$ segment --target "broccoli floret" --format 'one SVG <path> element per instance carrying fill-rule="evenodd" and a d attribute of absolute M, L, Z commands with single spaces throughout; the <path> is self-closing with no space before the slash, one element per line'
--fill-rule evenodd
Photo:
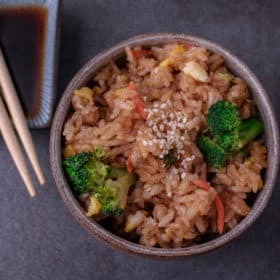
<path fill-rule="evenodd" d="M 255 119 L 250 119 L 242 122 L 239 116 L 237 108 L 231 103 L 227 101 L 219 101 L 210 107 L 207 118 L 208 126 L 213 136 L 214 140 L 204 136 L 201 137 L 199 141 L 199 147 L 210 165 L 217 168 L 222 167 L 227 159 L 234 153 L 238 152 L 240 150 L 261 133 L 263 129 L 262 123 Z"/>
<path fill-rule="evenodd" d="M 86 192 L 93 188 L 96 185 L 103 183 L 108 176 L 109 172 L 109 166 L 102 163 L 100 159 L 104 156 L 99 153 L 91 152 L 81 153 L 74 156 L 68 158 L 64 160 L 63 164 L 66 172 L 72 185 L 74 192 L 78 194 L 81 194 Z"/>
<path fill-rule="evenodd" d="M 128 192 L 130 187 L 135 183 L 135 178 L 133 174 L 127 172 L 123 169 L 117 170 L 114 172 L 118 174 L 119 177 L 115 180 L 109 179 L 102 185 L 97 186 L 93 189 L 93 193 L 98 200 L 102 206 L 101 209 L 101 213 L 106 216 L 119 215 L 123 214 L 126 206 Z"/>
<path fill-rule="evenodd" d="M 237 128 L 232 131 L 220 135 L 216 135 L 216 139 L 217 143 L 227 151 L 232 152 L 236 152 L 240 150 L 259 135 L 261 134 L 263 130 L 263 126 L 261 122 L 258 120 L 254 119 L 250 119 L 242 122 L 240 124 Z"/>
<path fill-rule="evenodd" d="M 134 174 L 128 173 L 125 169 L 115 168 L 102 162 L 105 157 L 105 153 L 102 148 L 96 147 L 94 152 L 82 153 L 76 155 L 65 159 L 63 163 L 66 172 L 72 185 L 73 191 L 78 194 L 89 192 L 98 200 L 91 200 L 96 203 L 100 203 L 101 207 L 95 207 L 101 213 L 107 216 L 122 214 L 126 206 L 127 194 L 129 189 L 135 182 Z M 90 212 L 97 214 L 94 210 Z"/>
<path fill-rule="evenodd" d="M 224 150 L 229 151 L 233 151 L 237 142 L 238 142 L 238 134 L 236 130 L 232 131 L 231 131 L 224 134 L 216 135 L 215 139 L 218 144 L 222 147 L 223 147 Z"/>
<path fill-rule="evenodd" d="M 202 136 L 199 138 L 198 145 L 199 147 L 209 165 L 215 168 L 219 168 L 223 167 L 227 159 L 227 154 L 224 149 L 217 144 L 207 136 Z"/>
<path fill-rule="evenodd" d="M 164 156 L 163 160 L 165 164 L 165 165 L 168 169 L 170 167 L 178 161 L 178 157 L 176 151 L 174 149 L 170 149 L 167 155 Z"/>
<path fill-rule="evenodd" d="M 126 169 L 124 168 L 113 168 L 113 166 L 110 170 L 110 174 L 109 175 L 110 179 L 115 179 L 115 180 L 121 177 L 126 175 L 128 173 Z"/>
<path fill-rule="evenodd" d="M 237 152 L 241 150 L 251 141 L 261 134 L 263 127 L 262 123 L 258 120 L 254 119 L 251 119 L 241 122 L 239 126 L 233 130 L 222 134 L 215 135 L 215 142 L 208 137 L 204 136 L 200 137 L 198 145 L 201 151 L 205 157 L 209 165 L 216 168 L 220 168 L 223 167 L 226 161 L 232 154 Z"/>
<path fill-rule="evenodd" d="M 227 101 L 219 101 L 210 107 L 207 117 L 207 120 L 208 126 L 211 132 L 216 135 L 217 134 L 221 134 L 234 130 L 240 124 L 240 120 L 236 106 L 235 106 L 231 103 Z"/>
<path fill-rule="evenodd" d="M 98 159 L 103 159 L 107 157 L 108 157 L 108 155 L 104 149 L 100 146 L 98 145 L 94 145 L 94 154 L 97 160 Z"/>

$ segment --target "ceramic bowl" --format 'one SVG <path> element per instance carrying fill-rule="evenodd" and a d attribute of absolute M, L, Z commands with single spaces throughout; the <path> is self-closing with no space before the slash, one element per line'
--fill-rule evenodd
<path fill-rule="evenodd" d="M 70 82 L 65 91 L 56 110 L 55 116 L 53 120 L 50 139 L 50 158 L 51 166 L 54 178 L 62 198 L 72 214 L 89 233 L 95 237 L 123 251 L 134 254 L 152 257 L 173 258 L 194 255 L 207 252 L 217 248 L 229 242 L 238 237 L 253 224 L 263 211 L 267 204 L 271 195 L 273 189 L 277 174 L 279 162 L 279 134 L 275 116 L 270 102 L 264 89 L 254 74 L 240 59 L 224 48 L 210 41 L 197 37 L 180 34 L 161 33 L 159 34 L 150 34 L 134 37 L 126 41 L 122 42 L 92 58 L 87 64 L 83 66 Z M 71 96 L 74 90 L 86 84 L 99 69 L 110 61 L 122 55 L 126 46 L 146 45 L 146 46 L 166 44 L 166 43 L 177 42 L 188 43 L 202 46 L 224 57 L 227 65 L 235 74 L 243 78 L 248 84 L 251 90 L 252 95 L 259 111 L 260 117 L 264 123 L 266 144 L 268 149 L 268 166 L 265 173 L 265 185 L 262 191 L 258 194 L 251 211 L 236 227 L 219 237 L 205 243 L 185 248 L 170 249 L 150 248 L 128 241 L 106 230 L 100 225 L 92 220 L 87 218 L 84 211 L 73 194 L 65 177 L 61 164 L 61 155 L 62 131 L 65 120 L 71 107 L 70 102 Z"/>

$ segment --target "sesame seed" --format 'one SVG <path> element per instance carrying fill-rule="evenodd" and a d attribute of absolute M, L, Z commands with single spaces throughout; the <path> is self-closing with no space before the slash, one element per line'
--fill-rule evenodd
<path fill-rule="evenodd" d="M 178 169 L 176 168 L 173 169 L 174 174 L 178 174 Z"/>
<path fill-rule="evenodd" d="M 181 175 L 181 179 L 184 180 L 186 176 L 186 173 L 184 171 Z"/>
<path fill-rule="evenodd" d="M 185 161 L 188 162 L 186 161 L 191 161 L 195 159 L 195 155 L 190 156 L 192 157 L 187 157 L 183 160 Z"/>
<path fill-rule="evenodd" d="M 181 163 L 182 167 L 188 163 L 186 162 L 192 157 L 188 157 L 188 160 L 184 159 L 185 150 L 184 146 L 188 144 L 186 140 L 190 138 L 186 132 L 186 128 L 187 116 L 179 111 L 175 111 L 173 103 L 169 100 L 165 101 L 167 102 L 162 103 L 158 102 L 154 102 L 151 108 L 146 110 L 148 113 L 148 119 L 145 124 L 148 126 L 146 136 L 147 134 L 148 141 L 147 139 L 143 141 L 143 146 L 151 146 L 156 144 L 158 149 L 160 149 L 159 158 L 163 159 L 165 155 L 169 154 L 169 150 L 175 148 L 177 151 L 178 159 L 183 159 Z M 179 172 L 180 174 L 185 170 Z M 144 95 L 143 98 L 144 101 Z"/>

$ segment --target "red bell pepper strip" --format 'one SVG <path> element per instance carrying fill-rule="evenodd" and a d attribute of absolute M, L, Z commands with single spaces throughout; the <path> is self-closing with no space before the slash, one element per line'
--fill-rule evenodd
<path fill-rule="evenodd" d="M 203 180 L 199 179 L 194 182 L 196 186 L 200 187 L 200 188 L 205 190 L 208 191 L 211 189 L 211 185 L 207 182 Z"/>
<path fill-rule="evenodd" d="M 126 167 L 128 172 L 131 173 L 133 170 L 132 161 L 131 160 L 131 156 L 129 156 L 126 161 Z"/>
<path fill-rule="evenodd" d="M 224 206 L 222 201 L 219 195 L 217 194 L 214 201 L 217 211 L 217 227 L 220 234 L 222 234 L 222 233 L 224 229 L 224 221 L 225 215 Z"/>
<path fill-rule="evenodd" d="M 134 49 L 132 51 L 132 55 L 136 58 L 138 58 L 151 55 L 152 54 L 151 50 L 144 50 L 146 49 L 142 50 L 138 50 Z"/>
<path fill-rule="evenodd" d="M 184 45 L 186 49 L 187 50 L 191 49 L 193 46 L 193 45 L 187 43 L 185 44 Z"/>
<path fill-rule="evenodd" d="M 128 86 L 130 90 L 136 90 L 136 84 L 132 81 L 130 81 Z"/>
<path fill-rule="evenodd" d="M 135 106 L 135 111 L 140 114 L 140 116 L 144 119 L 146 119 L 148 114 L 145 110 L 145 108 L 140 96 L 138 95 L 137 95 L 133 97 L 133 101 Z"/>
<path fill-rule="evenodd" d="M 219 195 L 217 194 L 214 200 L 217 212 L 217 227 L 220 234 L 222 234 L 222 233 L 224 229 L 224 219 L 225 215 L 224 206 L 222 201 Z M 199 179 L 194 182 L 195 184 L 196 185 L 202 189 L 208 191 L 211 189 L 211 185 L 207 182 L 203 180 Z"/>

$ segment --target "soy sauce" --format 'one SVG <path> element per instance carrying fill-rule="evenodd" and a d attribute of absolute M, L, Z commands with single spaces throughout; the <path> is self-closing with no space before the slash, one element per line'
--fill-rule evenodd
<path fill-rule="evenodd" d="M 0 8 L 0 40 L 2 51 L 3 51 L 19 95 L 21 99 L 27 118 L 33 118 L 37 115 L 41 105 L 43 70 L 43 55 L 45 46 L 46 28 L 47 18 L 48 12 L 45 8 L 37 6 L 23 6 L 15 8 Z"/>

